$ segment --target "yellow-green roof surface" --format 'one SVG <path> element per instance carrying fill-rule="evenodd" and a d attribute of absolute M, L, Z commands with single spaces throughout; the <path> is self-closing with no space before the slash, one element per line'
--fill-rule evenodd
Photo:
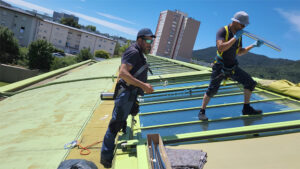
<path fill-rule="evenodd" d="M 78 139 L 94 111 L 101 102 L 100 98 L 100 92 L 106 91 L 113 86 L 112 75 L 115 75 L 120 64 L 120 59 L 111 59 L 109 60 L 97 63 L 90 62 L 91 65 L 70 74 L 64 76 L 52 82 L 64 82 L 27 91 L 14 95 L 5 99 L 0 102 L 0 113 L 1 121 L 0 134 L 1 140 L 0 157 L 1 159 L 0 168 L 57 168 L 59 164 L 68 154 L 68 150 L 63 149 L 65 144 L 74 140 Z M 110 76 L 110 78 L 100 78 L 100 77 Z M 85 80 L 83 79 L 91 78 L 91 80 Z M 79 80 L 73 82 L 71 80 Z"/>

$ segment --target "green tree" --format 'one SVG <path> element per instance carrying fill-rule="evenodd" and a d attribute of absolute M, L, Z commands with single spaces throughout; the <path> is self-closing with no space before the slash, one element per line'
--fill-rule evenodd
<path fill-rule="evenodd" d="M 96 31 L 96 27 L 92 25 L 87 25 L 85 28 L 88 30 L 95 32 Z"/>
<path fill-rule="evenodd" d="M 95 57 L 108 59 L 110 56 L 110 55 L 107 51 L 103 50 L 99 50 L 95 51 Z"/>
<path fill-rule="evenodd" d="M 114 55 L 119 55 L 120 45 L 117 41 L 114 52 Z"/>
<path fill-rule="evenodd" d="M 29 45 L 28 53 L 29 67 L 29 68 L 34 69 L 49 70 L 53 59 L 52 53 L 54 49 L 54 48 L 51 44 L 44 40 L 38 40 L 33 42 Z"/>
<path fill-rule="evenodd" d="M 130 45 L 131 43 L 130 42 L 132 41 L 128 40 L 126 44 L 127 45 L 125 45 L 121 47 L 120 46 L 119 53 L 121 56 Z"/>
<path fill-rule="evenodd" d="M 62 18 L 60 21 L 60 23 L 65 25 L 77 28 L 80 28 L 80 25 L 72 18 Z"/>
<path fill-rule="evenodd" d="M 76 58 L 77 57 L 71 56 L 67 56 L 62 58 L 54 57 L 54 59 L 52 63 L 51 62 L 50 70 L 55 70 L 61 68 L 77 63 Z"/>
<path fill-rule="evenodd" d="M 17 61 L 17 65 L 23 66 L 24 67 L 28 67 L 28 48 L 24 47 L 23 47 L 19 50 L 20 52 L 19 57 Z"/>
<path fill-rule="evenodd" d="M 94 57 L 90 51 L 90 48 L 86 48 L 81 50 L 80 51 L 80 52 L 77 57 L 77 61 L 79 62 L 91 59 L 95 58 Z"/>
<path fill-rule="evenodd" d="M 11 32 L 8 28 L 2 27 L 0 25 L 0 62 L 3 63 L 16 63 L 17 60 L 19 55 L 19 45 L 17 40 L 14 36 L 12 30 Z"/>

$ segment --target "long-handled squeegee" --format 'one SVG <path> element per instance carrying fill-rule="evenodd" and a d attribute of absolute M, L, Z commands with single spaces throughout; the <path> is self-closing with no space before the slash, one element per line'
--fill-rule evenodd
<path fill-rule="evenodd" d="M 248 37 L 255 40 L 259 40 L 263 42 L 263 44 L 279 52 L 281 51 L 281 48 L 278 46 L 269 41 L 266 40 L 258 36 L 246 31 L 244 31 L 243 34 Z"/>

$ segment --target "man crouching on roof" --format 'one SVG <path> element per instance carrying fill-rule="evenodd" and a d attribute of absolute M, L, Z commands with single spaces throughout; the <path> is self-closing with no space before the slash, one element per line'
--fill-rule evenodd
<path fill-rule="evenodd" d="M 101 152 L 101 158 L 100 162 L 103 166 L 107 168 L 111 168 L 114 155 L 115 141 L 116 134 L 121 130 L 126 122 L 126 120 L 131 111 L 136 101 L 137 95 L 139 94 L 143 95 L 145 91 L 145 93 L 153 93 L 154 89 L 152 87 L 147 81 L 147 77 L 148 65 L 145 58 L 144 54 L 149 54 L 153 40 L 155 37 L 150 29 L 144 28 L 139 31 L 137 35 L 137 42 L 126 49 L 122 57 L 120 70 L 119 73 L 120 80 L 118 82 L 115 93 L 115 103 L 112 115 L 108 128 L 104 137 Z"/>
<path fill-rule="evenodd" d="M 212 69 L 213 69 L 209 86 L 203 98 L 202 106 L 198 115 L 199 120 L 208 120 L 205 114 L 206 107 L 210 100 L 217 92 L 223 79 L 229 78 L 240 83 L 244 86 L 244 106 L 242 111 L 243 115 L 253 115 L 262 114 L 262 110 L 256 110 L 250 106 L 250 98 L 253 90 L 255 89 L 256 83 L 249 74 L 240 68 L 239 69 L 237 58 L 236 60 L 236 55 L 244 55 L 250 50 L 255 47 L 259 47 L 262 45 L 262 41 L 257 41 L 248 47 L 242 48 L 242 38 L 243 30 L 249 23 L 249 17 L 247 13 L 242 11 L 236 13 L 232 19 L 232 23 L 221 28 L 217 33 L 216 39 L 217 51 L 217 55 L 214 63 Z"/>

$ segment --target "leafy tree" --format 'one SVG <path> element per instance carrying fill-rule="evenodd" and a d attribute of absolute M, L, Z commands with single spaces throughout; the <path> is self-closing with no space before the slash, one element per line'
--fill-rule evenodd
<path fill-rule="evenodd" d="M 81 52 L 78 54 L 77 61 L 79 62 L 91 59 L 93 59 L 93 57 L 94 57 L 90 51 L 90 48 L 86 48 L 79 51 Z"/>
<path fill-rule="evenodd" d="M 2 27 L 0 25 L 0 62 L 3 63 L 16 63 L 17 60 L 19 55 L 19 45 L 17 40 L 14 36 L 12 30 L 11 32 L 8 28 Z"/>
<path fill-rule="evenodd" d="M 29 68 L 34 69 L 49 70 L 53 59 L 52 53 L 54 49 L 54 48 L 51 43 L 46 42 L 48 41 L 42 40 L 38 40 L 33 42 L 29 45 L 28 57 L 29 63 Z"/>
<path fill-rule="evenodd" d="M 19 54 L 20 52 L 19 57 L 17 61 L 17 65 L 24 66 L 22 67 L 27 67 L 28 65 L 28 61 L 29 63 L 28 58 L 28 48 L 24 47 L 22 47 L 21 49 L 20 47 Z"/>
<path fill-rule="evenodd" d="M 132 41 L 128 40 L 126 44 L 127 45 L 125 45 L 121 47 L 120 46 L 119 53 L 121 56 L 130 45 L 130 42 Z"/>
<path fill-rule="evenodd" d="M 72 18 L 62 18 L 60 21 L 60 23 L 65 25 L 77 28 L 80 28 L 80 25 Z"/>
<path fill-rule="evenodd" d="M 58 53 L 65 54 L 64 50 L 60 49 L 54 47 L 53 52 Z"/>
<path fill-rule="evenodd" d="M 114 52 L 114 55 L 119 55 L 120 45 L 117 41 Z"/>
<path fill-rule="evenodd" d="M 95 32 L 96 31 L 96 27 L 92 25 L 87 25 L 85 28 L 88 30 Z"/>
<path fill-rule="evenodd" d="M 108 59 L 110 56 L 110 55 L 107 51 L 103 50 L 99 50 L 95 51 L 95 57 Z"/>
<path fill-rule="evenodd" d="M 67 56 L 62 58 L 54 57 L 54 59 L 50 67 L 50 70 L 55 70 L 61 68 L 77 63 L 76 58 L 77 57 L 71 56 Z"/>

